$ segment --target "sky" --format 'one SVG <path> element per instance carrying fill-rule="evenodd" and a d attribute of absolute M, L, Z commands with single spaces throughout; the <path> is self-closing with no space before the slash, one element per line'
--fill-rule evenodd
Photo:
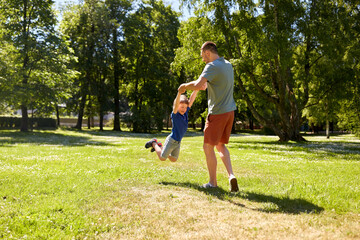
<path fill-rule="evenodd" d="M 181 20 L 185 20 L 191 16 L 191 15 L 189 11 L 186 7 L 184 8 L 180 8 L 180 4 L 181 0 L 164 0 L 162 1 L 166 4 L 164 5 L 171 5 L 171 6 L 174 11 L 180 12 L 184 15 L 179 19 Z M 61 6 L 67 5 L 65 4 L 67 3 L 76 3 L 83 2 L 83 0 L 53 0 L 55 1 L 55 5 L 58 10 L 60 10 Z"/>

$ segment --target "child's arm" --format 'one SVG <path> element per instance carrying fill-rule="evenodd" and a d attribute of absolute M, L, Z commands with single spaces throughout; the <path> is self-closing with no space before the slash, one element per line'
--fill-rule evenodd
<path fill-rule="evenodd" d="M 191 105 L 192 107 L 194 101 L 195 101 L 198 91 L 199 90 L 194 90 L 191 95 L 189 101 L 189 106 L 191 109 Z"/>
<path fill-rule="evenodd" d="M 196 98 L 197 94 L 199 90 L 194 90 L 190 97 L 189 101 L 189 105 L 190 109 L 193 104 Z M 207 86 L 207 83 L 205 82 L 200 89 L 201 90 L 206 90 Z"/>
<path fill-rule="evenodd" d="M 181 94 L 182 93 L 178 92 L 176 97 L 173 103 L 173 112 L 175 115 L 178 111 L 178 109 L 180 102 L 180 98 Z"/>

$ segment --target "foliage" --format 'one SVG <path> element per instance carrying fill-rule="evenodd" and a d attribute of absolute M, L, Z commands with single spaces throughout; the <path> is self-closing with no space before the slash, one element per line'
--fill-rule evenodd
<path fill-rule="evenodd" d="M 128 97 L 132 113 L 133 130 L 136 132 L 149 132 L 154 125 L 160 131 L 163 127 L 163 120 L 167 119 L 171 112 L 172 104 L 177 92 L 177 88 L 180 84 L 179 79 L 174 76 L 170 69 L 170 64 L 174 58 L 174 49 L 179 46 L 179 42 L 176 36 L 179 26 L 178 14 L 173 11 L 170 6 L 165 7 L 163 2 L 151 1 L 144 1 L 130 17 L 124 29 L 125 33 L 126 63 L 126 80 L 124 88 Z"/>
<path fill-rule="evenodd" d="M 166 7 L 162 2 L 152 1 L 145 1 L 139 4 L 135 11 L 131 13 L 132 8 L 129 1 L 98 1 L 87 1 L 82 5 L 76 5 L 66 11 L 61 29 L 78 59 L 73 65 L 81 74 L 75 84 L 80 87 L 74 93 L 75 104 L 79 117 L 83 115 L 90 116 L 96 114 L 100 116 L 111 109 L 107 106 L 113 97 L 115 119 L 114 120 L 114 130 L 120 130 L 119 119 L 119 111 L 128 111 L 127 104 L 131 106 L 133 130 L 137 132 L 142 131 L 149 131 L 155 125 L 160 131 L 163 127 L 163 121 L 171 108 L 172 99 L 175 95 L 168 94 L 169 90 L 176 92 L 178 82 L 170 71 L 169 66 L 174 56 L 174 49 L 179 46 L 176 36 L 179 23 L 178 14 L 172 11 L 170 6 Z M 81 102 L 76 103 L 79 97 Z M 95 110 L 90 105 L 96 106 Z"/>
<path fill-rule="evenodd" d="M 54 108 L 50 105 L 57 105 L 61 100 L 61 98 L 67 97 L 68 80 L 73 75 L 73 71 L 65 68 L 65 64 L 69 59 L 65 48 L 55 30 L 56 18 L 52 8 L 53 1 L 38 1 L 28 0 L 22 1 L 18 0 L 10 1 L 1 0 L 0 5 L 0 15 L 3 20 L 1 23 L 2 32 L 1 37 L 2 42 L 0 55 L 5 56 L 9 59 L 1 61 L 1 75 L 0 80 L 4 86 L 0 95 L 7 96 L 2 99 L 15 108 L 21 107 L 22 113 L 22 131 L 27 131 L 28 121 L 28 117 L 27 113 L 28 109 L 40 108 L 48 109 L 42 113 L 47 116 Z M 8 94 L 10 89 L 12 94 Z"/>
<path fill-rule="evenodd" d="M 351 2 L 333 1 L 260 1 L 256 4 L 252 1 L 226 1 L 200 0 L 196 1 L 182 1 L 196 7 L 198 15 L 197 19 L 209 18 L 213 27 L 205 31 L 209 35 L 214 34 L 213 41 L 217 41 L 218 45 L 222 47 L 225 58 L 231 59 L 236 71 L 236 88 L 240 90 L 240 95 L 246 102 L 247 107 L 255 118 L 264 126 L 271 128 L 282 141 L 294 140 L 299 141 L 304 140 L 301 136 L 299 130 L 303 120 L 302 115 L 304 110 L 328 97 L 327 103 L 338 101 L 340 97 L 336 92 L 352 80 L 349 68 L 344 60 L 348 50 L 358 39 L 354 38 L 352 27 L 356 26 L 354 19 L 359 10 L 357 5 Z M 205 32 L 202 29 L 192 29 L 200 34 Z M 186 47 L 182 47 L 177 54 L 187 51 Z M 327 106 L 327 115 L 334 115 Z M 187 31 L 188 36 L 197 34 Z M 195 20 L 190 18 L 189 23 Z"/>
<path fill-rule="evenodd" d="M 73 51 L 77 61 L 72 62 L 69 67 L 77 70 L 80 74 L 74 82 L 75 87 L 72 92 L 72 97 L 69 102 L 69 106 L 74 100 L 75 104 L 74 112 L 77 112 L 79 116 L 78 121 L 77 128 L 81 129 L 82 119 L 86 111 L 88 117 L 94 116 L 93 115 L 94 110 L 92 105 L 96 105 L 96 98 L 91 97 L 97 93 L 97 92 L 102 93 L 102 89 L 106 88 L 105 83 L 99 85 L 100 87 L 98 92 L 97 89 L 98 86 L 97 81 L 105 78 L 101 74 L 103 64 L 106 64 L 106 58 L 104 60 L 104 55 L 106 56 L 106 52 L 101 52 L 104 48 L 103 42 L 100 41 L 105 37 L 102 30 L 107 28 L 100 28 L 99 20 L 102 13 L 100 3 L 99 1 L 87 1 L 82 5 L 71 6 L 64 14 L 60 29 L 70 47 Z M 98 53 L 94 50 L 98 48 Z M 96 76 L 97 73 L 101 76 Z M 85 108 L 87 102 L 87 108 Z"/>
<path fill-rule="evenodd" d="M 346 46 L 346 52 L 344 57 L 344 61 L 347 67 L 348 76 L 351 73 L 351 81 L 347 82 L 346 86 L 343 90 L 346 96 L 340 102 L 341 106 L 337 112 L 337 115 L 339 119 L 338 125 L 341 129 L 353 131 L 357 133 L 360 137 L 360 98 L 359 100 L 360 92 L 360 48 L 359 44 L 360 38 L 360 6 L 356 2 L 348 1 L 349 7 L 347 22 L 348 27 L 346 33 L 349 40 Z"/>
<path fill-rule="evenodd" d="M 236 74 L 234 95 L 237 106 L 236 121 L 260 124 L 278 135 L 281 141 L 304 140 L 298 131 L 304 122 L 319 125 L 330 122 L 336 123 L 339 128 L 354 131 L 360 128 L 359 114 L 359 34 L 360 30 L 359 5 L 356 1 L 328 0 L 324 1 L 314 0 L 281 1 L 183 0 L 183 5 L 192 8 L 196 16 L 179 23 L 179 14 L 161 1 L 149 0 L 140 1 L 124 0 L 87 0 L 68 6 L 63 13 L 58 32 L 55 27 L 57 23 L 52 1 L 18 0 L 10 1 L 0 0 L 0 109 L 3 113 L 13 109 L 22 109 L 23 131 L 28 125 L 27 110 L 34 110 L 35 116 L 46 117 L 55 112 L 60 115 L 59 104 L 66 105 L 65 112 L 79 115 L 77 128 L 81 129 L 82 118 L 99 116 L 101 124 L 106 113 L 114 112 L 113 130 L 120 131 L 120 117 L 125 114 L 129 117 L 134 132 L 146 132 L 168 128 L 169 118 L 177 88 L 181 82 L 196 80 L 204 66 L 200 58 L 200 45 L 210 39 L 218 44 L 220 54 L 232 62 Z M 204 122 L 206 111 L 206 92 L 200 92 L 190 113 L 190 122 Z"/>
<path fill-rule="evenodd" d="M 181 47 L 176 49 L 176 55 L 174 60 L 171 64 L 171 69 L 181 78 L 185 79 L 187 82 L 195 80 L 199 77 L 205 65 L 202 61 L 200 54 L 200 47 L 205 41 L 212 40 L 218 42 L 223 42 L 222 35 L 218 32 L 214 31 L 210 19 L 206 17 L 190 17 L 187 21 L 183 21 L 178 32 L 177 36 L 180 42 Z M 203 128 L 207 113 L 207 97 L 205 91 L 199 91 L 198 95 L 190 112 L 189 113 L 189 121 L 193 123 L 199 118 L 201 119 Z M 225 51 L 220 47 L 219 52 L 221 53 Z"/>

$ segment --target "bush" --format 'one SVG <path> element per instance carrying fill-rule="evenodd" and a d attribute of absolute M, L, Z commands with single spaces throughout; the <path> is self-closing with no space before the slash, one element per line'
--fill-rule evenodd
<path fill-rule="evenodd" d="M 0 117 L 0 128 L 3 129 L 7 129 L 20 128 L 21 124 L 21 118 L 13 117 Z"/>
<path fill-rule="evenodd" d="M 38 129 L 55 129 L 57 128 L 57 124 L 55 119 L 51 118 L 29 118 L 28 123 L 28 128 L 31 129 L 31 128 Z M 21 118 L 15 117 L 0 117 L 0 129 L 20 129 L 21 123 Z"/>

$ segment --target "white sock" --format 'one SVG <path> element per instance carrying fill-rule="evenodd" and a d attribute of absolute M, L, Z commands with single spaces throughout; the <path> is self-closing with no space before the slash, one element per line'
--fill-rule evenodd
<path fill-rule="evenodd" d="M 229 179 L 237 178 L 233 175 L 233 174 L 230 174 Z"/>

